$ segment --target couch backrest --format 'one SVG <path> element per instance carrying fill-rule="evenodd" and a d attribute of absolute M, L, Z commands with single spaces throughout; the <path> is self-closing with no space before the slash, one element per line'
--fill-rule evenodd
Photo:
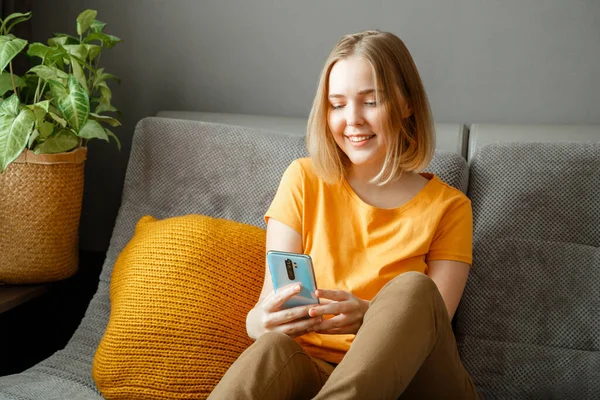
<path fill-rule="evenodd" d="M 475 123 L 470 125 L 468 137 L 468 153 L 467 160 L 472 160 L 480 147 L 490 143 L 525 142 L 600 142 L 600 125 L 576 125 L 572 124 L 556 125 L 551 125 L 533 124 L 527 125 L 507 124 Z"/>
<path fill-rule="evenodd" d="M 161 110 L 157 114 L 157 116 L 167 118 L 186 119 L 263 129 L 281 132 L 286 132 L 295 135 L 302 136 L 306 135 L 307 118 L 281 117 L 254 115 L 231 113 L 221 113 L 194 111 Z M 468 129 L 465 124 L 451 123 L 443 123 L 435 122 L 436 140 L 436 150 L 455 152 L 467 158 L 468 133 Z"/>
<path fill-rule="evenodd" d="M 600 399 L 600 242 L 600 143 L 502 143 L 482 146 L 471 164 L 468 194 L 472 201 L 474 217 L 474 261 L 468 282 L 456 316 L 456 333 L 462 360 L 478 386 L 490 398 Z"/>

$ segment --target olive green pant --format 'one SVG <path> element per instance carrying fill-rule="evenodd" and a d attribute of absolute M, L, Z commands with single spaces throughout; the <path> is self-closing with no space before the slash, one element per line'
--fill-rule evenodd
<path fill-rule="evenodd" d="M 335 367 L 323 361 L 311 357 L 292 339 L 282 333 L 266 333 L 247 349 L 229 369 L 209 397 L 214 400 L 227 399 L 344 399 L 479 399 L 478 395 L 471 379 L 460 360 L 454 335 L 444 302 L 434 282 L 423 273 L 409 272 L 400 275 L 384 286 L 372 301 L 354 341 L 341 363 Z"/>

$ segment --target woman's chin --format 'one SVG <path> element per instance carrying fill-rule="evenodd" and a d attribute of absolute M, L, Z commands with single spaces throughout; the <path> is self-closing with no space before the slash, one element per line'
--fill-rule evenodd
<path fill-rule="evenodd" d="M 381 168 L 383 160 L 379 157 L 374 156 L 365 154 L 366 155 L 355 155 L 351 154 L 347 157 L 349 158 L 351 167 L 356 168 L 377 168 L 378 170 Z"/>

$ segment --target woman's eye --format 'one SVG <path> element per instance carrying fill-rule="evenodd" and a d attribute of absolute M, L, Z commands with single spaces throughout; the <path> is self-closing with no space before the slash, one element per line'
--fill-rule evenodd
<path fill-rule="evenodd" d="M 344 106 L 342 105 L 331 105 L 332 109 L 335 110 L 340 109 Z"/>
<path fill-rule="evenodd" d="M 377 102 L 375 101 L 372 101 L 364 103 L 368 106 L 375 107 L 373 106 L 377 106 Z"/>

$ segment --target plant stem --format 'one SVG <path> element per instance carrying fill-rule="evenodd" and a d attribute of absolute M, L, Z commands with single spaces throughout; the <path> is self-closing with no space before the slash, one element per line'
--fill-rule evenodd
<path fill-rule="evenodd" d="M 38 77 L 38 83 L 37 85 L 35 94 L 34 99 L 34 104 L 36 104 L 39 100 L 40 93 L 39 93 L 41 81 L 41 78 Z"/>
<path fill-rule="evenodd" d="M 96 59 L 96 64 L 94 70 L 94 81 L 96 80 L 97 76 L 97 72 L 99 64 L 100 57 L 102 53 L 101 51 L 100 51 Z M 90 91 L 90 97 L 91 95 L 92 97 L 96 90 L 96 87 L 95 82 L 92 82 L 90 86 L 91 86 Z M 94 62 L 90 61 L 90 66 L 93 67 L 93 63 Z M 92 69 L 90 67 L 90 74 Z"/>
<path fill-rule="evenodd" d="M 10 71 L 13 88 L 15 95 L 18 95 L 16 85 L 14 79 L 13 69 L 12 64 L 12 60 L 9 64 Z"/>
<path fill-rule="evenodd" d="M 41 100 L 41 96 L 43 95 L 45 88 L 47 84 L 45 81 L 44 84 L 43 83 L 42 88 L 40 92 L 38 101 Z"/>
<path fill-rule="evenodd" d="M 95 69 L 97 70 L 99 66 L 100 59 L 102 52 L 103 51 L 100 51 L 96 59 L 96 67 Z"/>

